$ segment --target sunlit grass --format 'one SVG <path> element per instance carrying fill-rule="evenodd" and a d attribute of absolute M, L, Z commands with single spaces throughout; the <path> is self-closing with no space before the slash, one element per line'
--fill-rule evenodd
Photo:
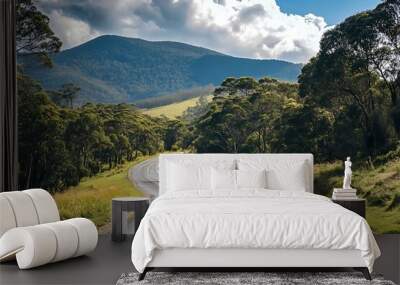
<path fill-rule="evenodd" d="M 196 97 L 187 100 L 158 107 L 150 109 L 144 111 L 144 113 L 154 117 L 158 117 L 162 115 L 166 116 L 168 118 L 173 119 L 178 117 L 179 116 L 183 115 L 184 112 L 190 107 L 194 107 L 199 100 L 200 97 Z M 207 96 L 207 100 L 211 100 L 211 96 Z"/>
<path fill-rule="evenodd" d="M 331 163 L 317 164 L 314 167 L 314 193 L 323 195 L 331 197 L 333 188 L 341 187 L 341 182 L 343 178 L 343 171 L 344 173 L 343 167 L 339 161 Z"/>
<path fill-rule="evenodd" d="M 367 207 L 367 220 L 374 233 L 384 234 L 382 233 L 400 233 L 400 207 L 391 211 L 387 211 L 382 207 Z"/>
<path fill-rule="evenodd" d="M 56 193 L 54 197 L 58 206 L 62 219 L 66 219 L 76 217 L 84 217 L 90 219 L 99 227 L 104 225 L 110 222 L 111 215 L 111 200 L 113 197 L 130 196 L 144 196 L 128 179 L 128 169 L 138 163 L 150 157 L 141 157 L 132 162 L 128 162 L 114 169 L 104 172 L 93 177 L 83 179 L 76 187 L 72 187 L 61 193 Z"/>

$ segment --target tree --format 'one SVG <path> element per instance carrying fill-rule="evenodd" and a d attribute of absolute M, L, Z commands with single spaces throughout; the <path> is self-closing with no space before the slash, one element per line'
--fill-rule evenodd
<path fill-rule="evenodd" d="M 351 123 L 363 132 L 363 139 L 367 156 L 373 156 L 386 149 L 390 142 L 382 137 L 390 133 L 396 122 L 390 124 L 382 123 L 386 118 L 387 109 L 384 105 L 392 103 L 392 108 L 396 111 L 395 88 L 396 80 L 393 74 L 397 74 L 399 66 L 398 41 L 398 21 L 399 17 L 398 0 L 388 0 L 379 5 L 376 9 L 358 14 L 350 17 L 333 29 L 325 33 L 320 44 L 320 52 L 302 70 L 299 80 L 300 85 L 299 90 L 300 95 L 309 104 L 325 108 L 331 111 L 337 119 L 343 110 L 353 110 L 360 116 Z M 392 120 L 397 116 L 393 111 Z"/>
<path fill-rule="evenodd" d="M 71 109 L 73 108 L 73 102 L 76 98 L 79 91 L 80 91 L 80 87 L 76 86 L 75 85 L 71 83 L 66 83 L 68 84 L 63 84 L 60 90 L 59 89 L 59 93 L 62 99 L 68 104 Z"/>
<path fill-rule="evenodd" d="M 372 55 L 370 58 L 371 64 L 381 77 L 390 92 L 391 100 L 393 106 L 397 105 L 400 94 L 400 0 L 387 0 L 380 4 L 373 10 L 369 12 L 368 23 L 365 33 L 371 35 L 373 43 Z"/>
<path fill-rule="evenodd" d="M 48 55 L 50 53 L 56 52 L 60 50 L 62 43 L 54 34 L 49 25 L 49 18 L 37 9 L 32 0 L 18 0 L 16 6 L 16 49 L 17 53 L 33 53 L 39 55 L 42 61 L 46 65 L 51 66 L 51 60 Z"/>
<path fill-rule="evenodd" d="M 293 99 L 289 99 L 284 103 L 282 112 L 278 120 L 274 126 L 276 134 L 272 144 L 273 152 L 298 153 L 311 153 L 315 154 L 315 160 L 319 162 L 332 159 L 332 152 L 334 147 L 332 134 L 333 130 L 334 118 L 332 114 L 326 110 L 301 103 Z"/>
<path fill-rule="evenodd" d="M 246 98 L 239 96 L 232 96 L 226 98 L 222 97 L 222 98 L 215 97 L 209 111 L 196 122 L 196 128 L 197 138 L 194 143 L 198 152 L 226 152 L 237 153 L 242 151 L 245 145 L 248 136 L 252 129 L 249 126 L 248 107 L 248 103 Z"/>
<path fill-rule="evenodd" d="M 244 77 L 237 79 L 232 77 L 228 77 L 222 82 L 220 87 L 215 89 L 214 94 L 215 96 L 227 94 L 232 95 L 236 94 L 237 95 L 249 95 L 256 91 L 256 86 L 257 88 L 258 82 L 254 78 L 248 77 Z"/>
<path fill-rule="evenodd" d="M 397 133 L 400 137 L 400 104 L 399 100 L 400 96 L 400 19 L 400 0 L 386 0 L 385 2 L 379 5 L 371 12 L 375 21 L 374 25 L 375 29 L 375 39 L 377 43 L 376 54 L 376 58 L 372 58 L 374 67 L 378 72 L 390 92 L 392 107 L 390 113 Z"/>
<path fill-rule="evenodd" d="M 256 148 L 255 151 L 261 153 L 265 153 L 274 151 L 271 144 L 274 138 L 274 128 L 277 120 L 281 115 L 282 110 L 282 106 L 284 102 L 284 96 L 276 93 L 259 92 L 261 93 L 256 93 L 249 98 L 251 105 L 249 112 L 249 117 L 251 126 L 254 131 L 253 135 L 252 140 Z"/>
<path fill-rule="evenodd" d="M 168 120 L 166 123 L 164 139 L 164 149 L 168 151 L 175 150 L 179 149 L 182 145 L 182 140 L 185 135 L 186 127 L 184 123 L 182 121 L 178 120 Z"/>
<path fill-rule="evenodd" d="M 18 74 L 18 90 L 19 118 L 18 122 L 19 138 L 19 155 L 20 159 L 19 184 L 21 188 L 41 187 L 53 191 L 69 186 L 73 179 L 70 179 L 71 175 L 75 170 L 69 159 L 68 153 L 65 146 L 63 134 L 65 128 L 65 124 L 58 108 L 48 97 L 45 91 L 35 82 L 28 77 Z"/>
<path fill-rule="evenodd" d="M 252 78 L 228 78 L 223 81 L 220 87 L 215 90 L 212 102 L 208 104 L 208 111 L 193 121 L 194 123 L 194 131 L 189 133 L 189 137 L 193 137 L 193 144 L 198 152 L 267 152 L 274 151 L 273 143 L 276 136 L 275 125 L 279 120 L 285 100 L 290 98 L 294 100 L 299 100 L 297 93 L 297 84 L 280 82 L 274 79 L 268 78 L 262 78 L 258 81 Z"/>
<path fill-rule="evenodd" d="M 47 94 L 38 83 L 23 74 L 20 67 L 17 74 L 18 94 L 18 109 L 19 159 L 19 184 L 21 188 L 41 187 L 53 191 L 78 183 L 74 174 L 76 170 L 69 159 L 63 138 L 64 122 L 61 117 L 60 110 L 52 103 Z M 48 54 L 60 50 L 61 42 L 54 34 L 49 26 L 49 19 L 36 8 L 31 0 L 18 0 L 16 7 L 16 48 L 18 54 L 37 54 L 45 65 L 51 66 L 51 61 Z"/>
<path fill-rule="evenodd" d="M 53 91 L 54 90 L 48 91 L 49 98 L 50 97 L 53 101 L 53 102 L 60 106 L 67 107 L 71 108 L 72 109 L 74 105 L 73 104 L 74 100 L 78 97 L 78 94 L 81 88 L 71 83 L 66 83 L 68 84 L 63 84 L 59 90 Z"/>
<path fill-rule="evenodd" d="M 199 97 L 199 99 L 196 103 L 196 105 L 192 107 L 188 107 L 181 117 L 181 119 L 188 122 L 192 122 L 196 119 L 205 114 L 209 109 L 209 101 L 207 96 L 204 95 Z"/>
<path fill-rule="evenodd" d="M 71 112 L 70 117 L 66 120 L 67 124 L 64 135 L 66 144 L 70 153 L 72 159 L 78 170 L 79 178 L 92 175 L 98 172 L 97 165 L 93 164 L 95 147 L 102 143 L 100 140 L 104 138 L 101 119 L 95 111 L 95 110 L 88 108 L 82 108 L 84 109 L 77 112 Z"/>

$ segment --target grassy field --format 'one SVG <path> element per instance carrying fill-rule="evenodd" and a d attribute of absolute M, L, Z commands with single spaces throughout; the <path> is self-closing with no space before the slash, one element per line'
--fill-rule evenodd
<path fill-rule="evenodd" d="M 171 119 L 177 118 L 177 117 L 182 115 L 189 107 L 191 107 L 195 106 L 198 101 L 200 97 L 197 97 L 183 101 L 167 105 L 145 110 L 144 113 L 155 117 L 163 115 Z"/>
<path fill-rule="evenodd" d="M 150 157 L 141 157 L 132 162 L 128 162 L 114 169 L 104 172 L 93 177 L 83 179 L 77 187 L 72 187 L 61 193 L 56 193 L 54 197 L 59 208 L 62 219 L 66 219 L 76 217 L 85 217 L 90 219 L 99 227 L 100 227 L 110 222 L 111 204 L 112 197 L 127 196 L 143 196 L 141 192 L 136 189 L 128 179 L 127 174 L 130 167 Z"/>
<path fill-rule="evenodd" d="M 54 197 L 56 201 L 63 219 L 82 216 L 90 219 L 99 227 L 105 225 L 110 222 L 111 200 L 113 197 L 124 196 L 142 196 L 142 193 L 135 188 L 128 179 L 127 174 L 129 168 L 138 163 L 150 157 L 142 157 L 134 161 L 126 163 L 117 168 L 83 180 L 78 186 L 72 187 L 61 193 L 56 193 Z M 358 188 L 358 197 L 363 197 L 367 199 L 367 219 L 371 227 L 375 233 L 400 233 L 400 160 L 394 160 L 373 169 L 363 169 L 357 166 L 353 166 L 353 187 Z M 331 197 L 333 187 L 341 187 L 343 176 L 343 167 L 340 162 L 315 165 L 315 193 L 325 195 Z"/>
<path fill-rule="evenodd" d="M 394 160 L 373 169 L 360 169 L 356 166 L 353 167 L 353 187 L 358 190 L 358 196 L 367 199 L 367 219 L 371 227 L 375 233 L 400 233 L 400 160 Z M 343 176 L 343 167 L 339 161 L 334 163 L 315 165 L 315 193 L 331 196 L 333 187 L 341 187 Z"/>

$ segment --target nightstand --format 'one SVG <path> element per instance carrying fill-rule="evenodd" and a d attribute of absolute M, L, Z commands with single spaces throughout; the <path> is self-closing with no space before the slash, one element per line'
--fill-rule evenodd
<path fill-rule="evenodd" d="M 112 199 L 112 241 L 122 241 L 129 236 L 133 237 L 137 229 L 149 206 L 150 202 L 150 198 L 144 197 L 118 197 Z"/>
<path fill-rule="evenodd" d="M 366 201 L 365 199 L 357 198 L 356 199 L 346 200 L 340 200 L 332 199 L 333 202 L 338 204 L 345 208 L 354 212 L 358 214 L 364 218 L 366 217 Z"/>

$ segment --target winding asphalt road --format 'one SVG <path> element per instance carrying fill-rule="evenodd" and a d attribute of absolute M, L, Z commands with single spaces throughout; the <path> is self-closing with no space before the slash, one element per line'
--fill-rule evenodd
<path fill-rule="evenodd" d="M 134 166 L 128 170 L 128 177 L 131 182 L 148 197 L 154 198 L 158 196 L 159 183 L 158 166 L 158 156 L 144 161 Z"/>

